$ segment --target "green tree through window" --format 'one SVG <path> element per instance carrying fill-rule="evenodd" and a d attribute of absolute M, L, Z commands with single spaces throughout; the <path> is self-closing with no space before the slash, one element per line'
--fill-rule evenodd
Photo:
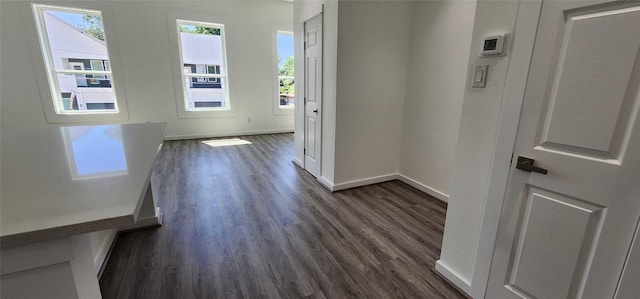
<path fill-rule="evenodd" d="M 279 76 L 289 76 L 294 77 L 294 57 L 290 55 L 284 63 L 283 66 L 279 71 Z M 293 79 L 287 79 L 283 78 L 279 80 L 280 86 L 280 94 L 295 94 L 295 87 Z"/>
<path fill-rule="evenodd" d="M 78 26 L 82 31 L 100 40 L 104 41 L 105 37 L 103 25 L 102 20 L 100 16 L 84 15 L 82 17 L 83 23 Z"/>
<path fill-rule="evenodd" d="M 214 28 L 197 26 L 181 25 L 180 27 L 180 31 L 186 33 L 202 34 L 211 35 L 221 35 L 221 31 L 220 28 Z"/>

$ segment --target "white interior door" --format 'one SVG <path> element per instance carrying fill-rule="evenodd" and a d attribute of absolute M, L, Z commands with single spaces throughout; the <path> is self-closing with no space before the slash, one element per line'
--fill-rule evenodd
<path fill-rule="evenodd" d="M 305 61 L 305 91 L 304 89 L 305 103 L 305 169 L 317 178 L 320 173 L 321 141 L 322 89 L 322 15 L 320 14 L 304 23 Z"/>
<path fill-rule="evenodd" d="M 507 194 L 503 208 L 489 280 L 486 298 L 613 298 L 640 215 L 640 125 L 637 116 L 640 103 L 640 2 L 616 1 L 544 1 L 542 8 L 518 131 Z M 548 170 L 548 175 L 516 169 L 518 156 L 536 159 L 534 166 Z M 526 164 L 520 168 L 533 168 Z"/>

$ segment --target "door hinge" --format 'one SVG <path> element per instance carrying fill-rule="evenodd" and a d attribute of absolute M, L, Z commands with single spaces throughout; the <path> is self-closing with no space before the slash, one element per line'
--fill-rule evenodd
<path fill-rule="evenodd" d="M 306 148 L 303 149 L 303 154 L 306 154 Z"/>

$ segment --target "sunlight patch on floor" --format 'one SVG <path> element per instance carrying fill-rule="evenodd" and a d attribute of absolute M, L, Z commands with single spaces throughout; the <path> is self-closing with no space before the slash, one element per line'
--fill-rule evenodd
<path fill-rule="evenodd" d="M 201 142 L 204 144 L 213 147 L 232 146 L 237 145 L 241 145 L 252 144 L 252 142 L 238 138 L 231 138 L 227 139 L 222 139 L 206 140 Z"/>

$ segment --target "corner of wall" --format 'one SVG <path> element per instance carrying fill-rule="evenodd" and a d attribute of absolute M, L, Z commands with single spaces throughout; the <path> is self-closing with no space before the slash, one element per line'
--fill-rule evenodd
<path fill-rule="evenodd" d="M 107 261 L 108 256 L 111 248 L 115 240 L 117 233 L 116 229 L 109 229 L 107 230 L 89 233 L 89 239 L 91 247 L 92 256 L 97 275 L 100 276 L 101 272 Z"/>
<path fill-rule="evenodd" d="M 423 186 L 428 186 L 428 190 L 437 190 L 440 196 L 450 193 L 449 184 L 454 161 L 464 93 L 475 11 L 475 1 L 426 1 L 414 3 L 412 41 L 406 86 L 407 92 L 404 106 L 401 153 L 399 161 L 399 173 Z M 434 40 L 441 41 L 434 44 Z"/>
<path fill-rule="evenodd" d="M 441 260 L 436 261 L 435 270 L 441 275 L 463 291 L 469 295 L 471 290 L 471 285 L 469 281 L 464 279 L 463 277 L 454 271 Z"/>
<path fill-rule="evenodd" d="M 335 172 L 334 181 L 336 185 L 349 185 L 353 182 L 370 179 L 397 173 L 402 131 L 402 121 L 408 61 L 406 55 L 409 51 L 412 11 L 414 3 L 398 1 L 340 1 L 337 49 L 335 143 Z M 379 75 L 384 73 L 384 81 Z"/>
<path fill-rule="evenodd" d="M 454 167 L 451 179 L 450 198 L 446 219 L 440 264 L 445 266 L 461 280 L 470 284 L 470 292 L 480 287 L 483 282 L 473 282 L 476 273 L 475 265 L 478 258 L 480 235 L 485 204 L 487 200 L 493 159 L 496 148 L 496 138 L 507 78 L 511 53 L 503 57 L 478 57 L 481 36 L 497 32 L 513 32 L 519 1 L 510 2 L 486 0 L 477 1 L 472 41 L 468 67 L 478 64 L 489 64 L 489 72 L 485 89 L 465 89 Z"/>
<path fill-rule="evenodd" d="M 403 174 L 399 173 L 398 175 L 398 179 L 403 182 L 429 195 L 446 203 L 448 203 L 449 199 L 449 195 L 443 192 L 425 184 L 409 177 Z"/>

